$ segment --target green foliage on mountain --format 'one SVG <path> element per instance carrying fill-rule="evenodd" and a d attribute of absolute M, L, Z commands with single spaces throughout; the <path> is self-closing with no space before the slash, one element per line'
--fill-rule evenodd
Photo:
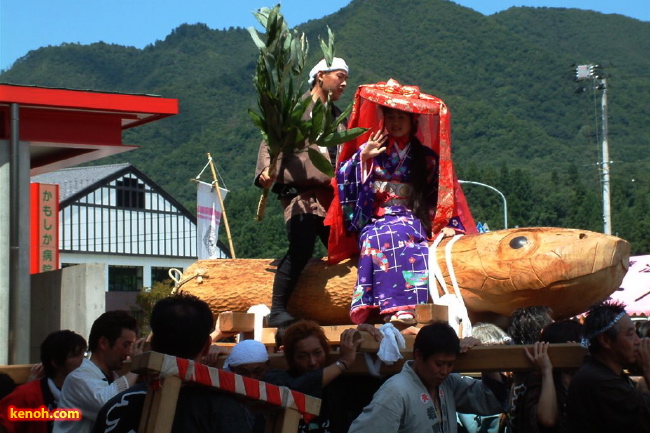
<path fill-rule="evenodd" d="M 650 137 L 647 121 L 650 115 L 650 23 L 629 18 L 575 9 L 543 8 L 514 8 L 488 17 L 447 0 L 355 0 L 337 13 L 299 25 L 311 41 L 310 64 L 319 60 L 318 36 L 326 37 L 328 25 L 336 35 L 336 53 L 351 65 L 349 88 L 339 105 L 348 105 L 358 84 L 396 79 L 404 84 L 414 84 L 446 101 L 453 114 L 454 161 L 460 178 L 493 185 L 507 196 L 509 226 L 558 226 L 603 231 L 600 175 L 601 143 L 600 104 L 602 92 L 588 82 L 574 83 L 574 64 L 601 64 L 608 81 L 612 208 L 614 233 L 632 242 L 633 254 L 650 252 L 650 176 L 648 172 Z M 33 50 L 0 75 L 0 81 L 8 83 L 162 95 L 180 100 L 180 115 L 124 132 L 126 143 L 139 145 L 140 149 L 95 163 L 131 162 L 191 209 L 195 208 L 194 185 L 188 181 L 205 165 L 207 151 L 215 158 L 224 185 L 231 190 L 226 205 L 238 257 L 279 257 L 286 247 L 281 208 L 273 198 L 262 223 L 253 221 L 260 190 L 251 185 L 260 136 L 246 113 L 256 103 L 252 81 L 258 52 L 245 29 L 213 30 L 202 24 L 182 25 L 166 37 L 142 49 L 99 43 L 88 45 L 70 44 Z M 464 189 L 476 220 L 488 223 L 491 229 L 503 228 L 503 206 L 499 195 L 485 188 L 465 184 Z"/>

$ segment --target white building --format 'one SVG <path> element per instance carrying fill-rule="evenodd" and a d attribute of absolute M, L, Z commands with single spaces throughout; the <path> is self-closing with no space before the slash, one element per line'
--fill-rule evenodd
<path fill-rule="evenodd" d="M 196 217 L 171 196 L 145 175 L 130 164 L 118 164 L 64 169 L 31 177 L 32 182 L 60 185 L 59 235 L 61 267 L 85 263 L 105 263 L 109 266 L 106 278 L 107 302 L 106 309 L 123 308 L 134 300 L 137 292 L 144 287 L 151 287 L 155 282 L 169 279 L 168 272 L 171 267 L 182 270 L 197 260 L 197 250 Z M 219 242 L 220 258 L 226 258 L 226 248 Z"/>

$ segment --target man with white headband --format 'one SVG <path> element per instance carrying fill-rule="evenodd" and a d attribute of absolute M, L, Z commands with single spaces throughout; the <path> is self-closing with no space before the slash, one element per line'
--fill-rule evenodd
<path fill-rule="evenodd" d="M 271 311 L 268 324 L 273 327 L 285 325 L 296 320 L 285 310 L 300 274 L 313 254 L 315 242 L 318 237 L 327 248 L 329 228 L 323 224 L 327 209 L 332 201 L 334 192 L 330 183 L 330 177 L 323 173 L 312 164 L 307 152 L 303 151 L 279 157 L 275 178 L 269 177 L 270 156 L 267 144 L 262 142 L 259 149 L 254 185 L 263 188 L 273 187 L 271 191 L 278 195 L 284 210 L 284 216 L 289 242 L 288 251 L 279 263 L 274 281 Z M 349 68 L 343 59 L 335 57 L 329 66 L 324 58 L 311 69 L 308 79 L 311 89 L 303 97 L 311 97 L 313 101 L 338 101 L 347 84 Z M 312 144 L 310 147 L 321 152 L 334 165 L 336 161 L 336 148 L 321 148 Z M 336 119 L 342 111 L 332 104 L 332 114 Z M 346 121 L 339 125 L 339 131 L 347 129 Z M 304 116 L 311 117 L 311 108 Z"/>
<path fill-rule="evenodd" d="M 313 99 L 320 98 L 323 102 L 327 100 L 328 93 L 333 101 L 337 101 L 340 97 L 347 84 L 347 81 L 349 69 L 347 64 L 342 58 L 334 57 L 331 65 L 328 66 L 325 58 L 318 62 L 311 70 L 309 74 L 309 82 L 311 89 L 311 94 Z"/>
<path fill-rule="evenodd" d="M 625 374 L 624 369 L 634 369 L 640 371 L 647 383 L 650 383 L 650 338 L 641 338 L 637 335 L 634 323 L 626 313 L 624 304 L 609 301 L 591 308 L 585 320 L 583 328 L 583 344 L 589 347 L 589 356 L 574 376 L 568 390 L 567 407 L 569 431 L 576 433 L 587 432 L 650 432 L 650 393 L 638 391 L 633 381 Z"/>

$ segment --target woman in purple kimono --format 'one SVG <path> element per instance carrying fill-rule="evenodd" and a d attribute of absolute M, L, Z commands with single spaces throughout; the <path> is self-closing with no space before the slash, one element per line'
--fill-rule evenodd
<path fill-rule="evenodd" d="M 451 188 L 446 188 L 442 196 L 448 211 L 438 216 L 441 180 L 440 159 L 432 147 L 423 145 L 421 137 L 428 143 L 440 143 L 440 139 L 432 140 L 423 131 L 440 129 L 431 126 L 431 119 L 417 109 L 409 110 L 409 105 L 375 104 L 377 123 L 370 127 L 371 131 L 365 142 L 340 163 L 336 176 L 338 192 L 345 229 L 358 233 L 359 258 L 357 282 L 354 291 L 351 308 L 351 318 L 354 323 L 365 323 L 373 311 L 379 313 L 385 321 L 396 321 L 408 324 L 413 323 L 415 305 L 429 302 L 428 241 L 440 232 L 445 236 L 452 236 L 457 232 L 466 232 L 464 223 L 473 222 L 465 205 L 466 213 L 470 219 L 462 218 L 454 197 L 456 181 L 451 165 L 442 174 L 447 175 Z M 439 223 L 441 217 L 446 219 L 446 224 Z M 358 102 L 355 98 L 355 110 L 359 110 Z M 419 127 L 421 120 L 425 123 L 424 128 Z M 393 103 L 396 95 L 390 96 Z M 451 202 L 448 196 L 451 189 Z"/>

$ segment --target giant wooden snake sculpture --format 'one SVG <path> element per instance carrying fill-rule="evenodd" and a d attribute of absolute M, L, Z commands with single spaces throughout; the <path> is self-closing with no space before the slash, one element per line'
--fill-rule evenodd
<path fill-rule="evenodd" d="M 630 247 L 628 242 L 620 238 L 584 230 L 534 227 L 505 230 L 445 239 L 435 249 L 437 267 L 450 292 L 454 293 L 453 275 L 470 314 L 491 313 L 508 316 L 517 308 L 534 305 L 551 306 L 556 318 L 565 318 L 582 313 L 591 305 L 606 298 L 618 288 L 629 266 Z M 270 305 L 271 294 L 275 268 L 268 259 L 198 260 L 183 273 L 178 289 L 198 296 L 208 302 L 215 314 L 224 311 L 246 311 L 250 306 L 262 303 Z M 348 316 L 351 297 L 356 278 L 356 260 L 349 260 L 330 266 L 323 260 L 312 260 L 303 272 L 289 304 L 289 311 L 297 317 L 313 319 L 324 325 L 344 324 L 351 323 Z"/>

